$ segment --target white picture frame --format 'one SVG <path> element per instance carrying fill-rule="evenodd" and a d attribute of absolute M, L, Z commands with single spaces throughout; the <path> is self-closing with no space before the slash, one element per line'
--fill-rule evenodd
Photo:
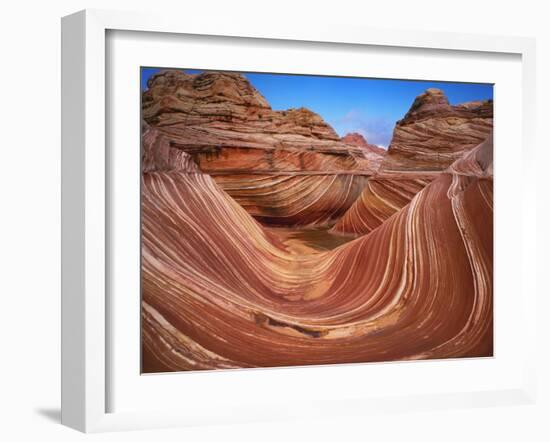
<path fill-rule="evenodd" d="M 535 266 L 526 266 L 526 256 L 535 256 L 535 209 L 534 174 L 529 173 L 534 164 L 535 40 L 525 38 L 405 31 L 397 32 L 372 29 L 308 24 L 298 27 L 282 24 L 231 23 L 194 20 L 183 23 L 176 17 L 94 10 L 87 10 L 62 18 L 62 351 L 62 423 L 84 432 L 147 428 L 318 416 L 333 414 L 360 415 L 376 410 L 393 411 L 532 403 L 536 396 L 534 339 L 525 339 L 525 352 L 521 355 L 522 383 L 498 389 L 476 389 L 459 393 L 439 393 L 379 396 L 375 399 L 366 397 L 331 397 L 310 401 L 311 407 L 290 406 L 254 407 L 251 402 L 236 404 L 232 413 L 218 415 L 199 408 L 192 416 L 184 410 L 109 411 L 108 397 L 111 387 L 108 375 L 112 357 L 107 330 L 111 321 L 107 293 L 108 242 L 112 240 L 107 224 L 110 201 L 107 170 L 108 166 L 106 121 L 108 117 L 106 71 L 108 54 L 105 36 L 111 31 L 160 33 L 164 35 L 191 35 L 247 38 L 291 42 L 336 43 L 342 45 L 376 46 L 380 48 L 422 48 L 441 51 L 466 51 L 476 53 L 513 54 L 520 57 L 522 82 L 521 157 L 523 163 L 521 254 L 518 258 L 522 274 L 521 295 L 523 315 L 516 317 L 526 336 L 534 336 L 536 308 Z M 201 382 L 208 382 L 209 373 L 203 373 Z M 274 375 L 264 370 L 263 380 Z"/>

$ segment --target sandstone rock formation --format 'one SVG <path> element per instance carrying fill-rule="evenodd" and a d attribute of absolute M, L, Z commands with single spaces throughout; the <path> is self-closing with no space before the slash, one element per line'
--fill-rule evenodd
<path fill-rule="evenodd" d="M 492 193 L 492 144 L 490 140 L 468 153 L 440 174 L 408 203 L 370 234 L 327 251 L 292 254 L 237 203 L 207 174 L 175 169 L 144 172 L 142 184 L 142 371 L 148 372 L 360 362 L 493 355 L 492 286 Z M 183 159 L 168 152 L 162 155 L 163 163 L 173 158 L 180 165 Z M 161 138 L 159 152 L 167 152 Z"/>
<path fill-rule="evenodd" d="M 471 102 L 453 106 L 449 104 L 447 97 L 438 89 L 429 89 L 416 98 L 410 109 L 403 119 L 397 122 L 388 152 L 381 167 L 381 172 L 418 172 L 441 171 L 448 167 L 466 151 L 473 148 L 485 140 L 493 130 L 493 111 L 492 100 Z"/>
<path fill-rule="evenodd" d="M 424 186 L 433 180 L 456 160 L 488 138 L 492 138 L 493 118 L 492 101 L 478 101 L 451 106 L 442 91 L 435 89 L 429 89 L 417 97 L 405 117 L 397 123 L 390 146 L 376 174 L 371 177 L 361 195 L 334 227 L 333 232 L 356 235 L 366 234 L 374 230 L 411 200 Z"/>
<path fill-rule="evenodd" d="M 332 232 L 357 236 L 369 233 L 377 228 L 390 217 L 411 201 L 412 198 L 437 176 L 436 174 L 408 174 L 405 176 L 401 175 L 393 176 L 376 175 L 368 180 L 367 184 L 360 196 L 332 229 Z"/>
<path fill-rule="evenodd" d="M 369 144 L 362 134 L 354 132 L 345 135 L 341 140 L 344 143 L 360 147 L 365 151 L 369 153 L 377 154 L 383 157 L 386 153 L 386 150 L 376 145 Z"/>
<path fill-rule="evenodd" d="M 147 373 L 173 371 L 479 356 L 493 355 L 492 282 L 493 223 L 492 103 L 479 101 L 452 107 L 440 91 L 430 90 L 418 97 L 404 119 L 398 123 L 388 154 L 353 133 L 341 139 L 318 115 L 304 108 L 276 112 L 242 75 L 225 73 L 186 74 L 179 71 L 164 71 L 151 78 L 143 99 L 142 148 L 142 371 Z M 331 231 L 360 237 L 336 235 L 319 248 L 315 236 L 331 234 L 325 230 L 297 230 L 266 226 L 330 226 L 338 221 Z"/>
<path fill-rule="evenodd" d="M 148 86 L 142 97 L 142 115 L 144 120 L 168 141 L 172 154 L 163 157 L 159 168 L 167 168 L 165 161 L 178 160 L 177 150 L 190 156 L 201 171 L 208 174 L 252 215 L 266 223 L 278 225 L 331 225 L 350 207 L 360 194 L 368 178 L 379 166 L 380 158 L 362 147 L 343 142 L 334 131 L 320 116 L 305 108 L 274 111 L 256 89 L 240 74 L 213 72 L 190 74 L 175 70 L 161 71 L 149 79 Z M 155 165 L 147 163 L 149 171 Z M 144 144 L 150 142 L 145 137 Z"/>
<path fill-rule="evenodd" d="M 346 144 L 358 147 L 362 149 L 365 156 L 371 163 L 375 165 L 374 168 L 377 170 L 387 152 L 386 150 L 378 146 L 368 143 L 364 136 L 358 133 L 354 132 L 353 133 L 349 133 L 342 137 L 341 141 Z"/>
<path fill-rule="evenodd" d="M 183 172 L 200 173 L 200 170 L 190 155 L 183 151 L 172 146 L 169 138 L 145 123 L 142 126 L 142 173 L 158 171 L 176 171 Z"/>

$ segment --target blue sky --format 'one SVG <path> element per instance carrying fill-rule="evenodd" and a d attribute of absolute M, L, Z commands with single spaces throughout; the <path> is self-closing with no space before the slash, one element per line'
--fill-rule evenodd
<path fill-rule="evenodd" d="M 389 145 L 396 121 L 402 118 L 408 110 L 416 97 L 428 88 L 435 87 L 444 91 L 451 104 L 456 104 L 476 100 L 493 98 L 493 86 L 488 84 L 476 84 L 443 82 L 375 79 L 251 73 L 243 73 L 267 100 L 274 110 L 285 110 L 289 108 L 306 107 L 322 116 L 326 122 L 332 126 L 341 137 L 350 132 L 359 132 L 371 143 L 385 147 Z M 142 68 L 141 87 L 146 90 L 147 79 L 161 69 L 153 68 Z M 185 69 L 189 73 L 196 73 L 202 71 Z"/>

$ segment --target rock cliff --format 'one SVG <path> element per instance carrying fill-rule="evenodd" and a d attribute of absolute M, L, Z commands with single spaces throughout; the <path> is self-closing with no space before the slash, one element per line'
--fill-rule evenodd
<path fill-rule="evenodd" d="M 484 141 L 492 142 L 493 118 L 492 101 L 476 101 L 452 106 L 440 89 L 429 89 L 416 98 L 404 118 L 397 122 L 389 149 L 376 173 L 371 176 L 361 195 L 334 227 L 333 232 L 356 235 L 362 235 L 371 232 L 410 201 L 419 191 L 457 160 Z"/>
<path fill-rule="evenodd" d="M 218 184 L 254 216 L 266 223 L 278 225 L 331 225 L 349 208 L 360 194 L 368 178 L 380 165 L 379 156 L 359 146 L 342 141 L 332 128 L 318 115 L 310 110 L 302 108 L 279 111 L 273 110 L 264 98 L 243 75 L 234 73 L 207 72 L 200 74 L 189 74 L 175 70 L 161 71 L 150 78 L 142 97 L 142 118 L 169 142 L 170 148 L 188 154 L 201 171 L 212 176 Z M 165 156 L 159 167 L 166 167 Z M 147 162 L 150 171 L 155 165 Z M 180 158 L 174 152 L 170 158 Z"/>
<path fill-rule="evenodd" d="M 410 172 L 441 171 L 448 167 L 466 151 L 471 149 L 483 142 L 493 130 L 493 108 L 492 101 L 477 101 L 451 106 L 448 100 L 440 89 L 429 89 L 416 98 L 410 109 L 403 119 L 397 122 L 387 154 L 381 167 L 382 172 Z"/>

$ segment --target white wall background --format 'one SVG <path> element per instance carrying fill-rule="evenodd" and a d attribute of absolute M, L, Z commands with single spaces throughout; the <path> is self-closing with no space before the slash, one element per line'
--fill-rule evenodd
<path fill-rule="evenodd" d="M 244 16 L 255 21 L 315 20 L 326 23 L 345 23 L 375 27 L 535 36 L 538 40 L 538 123 L 539 130 L 538 191 L 542 194 L 549 189 L 545 170 L 550 148 L 542 135 L 549 119 L 550 41 L 549 14 L 540 0 L 514 2 L 467 0 L 444 2 L 440 0 L 394 0 L 373 2 L 341 0 L 331 2 L 287 0 L 271 2 L 236 0 L 177 1 L 109 0 L 61 0 L 47 2 L 21 0 L 4 3 L 0 17 L 0 129 L 0 439 L 8 441 L 31 440 L 77 441 L 88 437 L 103 441 L 148 441 L 154 440 L 227 441 L 362 440 L 432 440 L 459 441 L 470 440 L 527 441 L 550 440 L 550 386 L 549 303 L 544 295 L 550 294 L 548 283 L 542 281 L 549 255 L 542 250 L 550 244 L 542 226 L 550 225 L 549 210 L 541 205 L 539 213 L 539 293 L 540 398 L 538 406 L 531 406 L 370 416 L 363 419 L 338 419 L 326 421 L 291 422 L 218 427 L 121 433 L 86 436 L 59 425 L 60 286 L 60 17 L 83 8 L 106 8 L 128 10 L 163 10 L 180 15 L 183 23 L 197 14 L 219 15 L 229 20 L 234 16 Z"/>

